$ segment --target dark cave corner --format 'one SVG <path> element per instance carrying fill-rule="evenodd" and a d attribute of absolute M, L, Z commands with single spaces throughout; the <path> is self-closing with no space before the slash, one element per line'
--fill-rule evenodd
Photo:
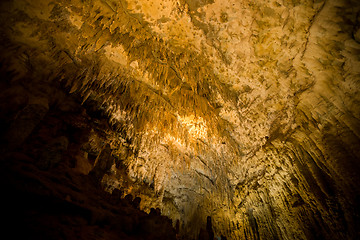
<path fill-rule="evenodd" d="M 100 113 L 85 109 L 75 96 L 66 94 L 60 87 L 44 84 L 37 86 L 29 84 L 29 80 L 14 83 L 3 77 L 1 81 L 2 87 L 0 93 L 1 104 L 0 108 L 1 134 L 1 152 L 0 171 L 2 195 L 3 202 L 1 212 L 6 224 L 2 226 L 10 240 L 23 238 L 30 239 L 176 239 L 176 232 L 172 225 L 172 221 L 166 217 L 160 215 L 160 211 L 152 211 L 148 214 L 138 208 L 142 199 L 138 197 L 132 199 L 131 195 L 125 196 L 118 188 L 111 193 L 105 191 L 101 183 L 101 179 L 110 169 L 115 160 L 111 153 L 110 147 L 101 131 L 105 131 L 108 125 Z M 99 146 L 90 146 L 89 142 L 90 132 L 97 132 L 100 140 Z M 41 91 L 43 96 L 39 97 L 32 94 L 37 91 Z"/>

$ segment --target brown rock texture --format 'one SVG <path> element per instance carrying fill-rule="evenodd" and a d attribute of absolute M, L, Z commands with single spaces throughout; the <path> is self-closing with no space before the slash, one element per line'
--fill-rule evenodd
<path fill-rule="evenodd" d="M 61 155 L 66 152 L 71 169 L 100 183 L 109 192 L 116 192 L 123 197 L 128 194 L 141 198 L 140 209 L 149 212 L 157 208 L 179 226 L 178 238 L 195 239 L 203 232 L 217 239 L 360 239 L 360 217 L 360 3 L 356 0 L 306 0 L 300 1 L 262 0 L 75 0 L 16 0 L 0 2 L 1 112 L 2 154 L 21 150 L 35 157 L 35 165 L 43 171 L 61 166 Z M 41 146 L 40 151 L 28 146 L 29 139 Z M 204 232 L 210 216 L 212 231 Z"/>

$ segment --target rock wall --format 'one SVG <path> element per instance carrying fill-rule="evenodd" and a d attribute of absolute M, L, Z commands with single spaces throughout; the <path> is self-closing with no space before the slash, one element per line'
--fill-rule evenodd
<path fill-rule="evenodd" d="M 106 126 L 99 125 L 100 118 L 88 115 L 83 107 L 78 102 L 76 98 L 63 93 L 66 97 L 62 99 L 62 103 L 66 102 L 66 108 L 54 105 L 50 105 L 48 110 L 40 121 L 32 116 L 41 108 L 37 108 L 32 104 L 18 112 L 18 119 L 27 119 L 26 124 L 19 120 L 12 121 L 11 128 L 7 128 L 7 136 L 0 135 L 1 144 L 0 167 L 0 183 L 2 203 L 0 209 L 3 218 L 2 227 L 2 233 L 11 239 L 24 239 L 55 240 L 66 239 L 87 240 L 130 239 L 163 240 L 176 239 L 176 232 L 172 225 L 172 221 L 153 209 L 147 214 L 139 209 L 140 198 L 133 199 L 132 195 L 125 195 L 117 189 L 111 193 L 106 192 L 100 184 L 101 178 L 111 169 L 105 164 L 99 164 L 106 161 L 94 161 L 94 155 L 101 159 L 111 158 L 102 132 L 106 130 Z M 6 100 L 8 106 L 15 107 L 17 102 L 10 98 Z M 4 124 L 8 115 L 0 114 L 0 119 Z M 12 86 L 4 91 L 14 93 L 16 87 Z M 96 135 L 99 145 L 90 142 Z M 61 94 L 61 88 L 54 88 L 54 92 Z M 51 86 L 42 85 L 42 90 Z M 22 94 L 30 94 L 23 89 Z M 33 112 L 28 111 L 31 105 Z M 30 135 L 26 134 L 31 131 Z"/>
<path fill-rule="evenodd" d="M 36 105 L 36 111 L 31 110 L 32 116 L 24 118 L 17 114 L 16 121 L 26 125 L 27 119 L 39 119 L 53 101 L 52 93 L 40 87 L 50 83 L 58 83 L 70 93 L 80 97 L 87 111 L 106 116 L 111 127 L 105 133 L 110 153 L 116 159 L 112 172 L 104 176 L 103 183 L 110 192 L 117 187 L 142 198 L 141 208 L 147 211 L 158 207 L 175 222 L 180 220 L 180 230 L 184 236 L 197 237 L 201 228 L 206 228 L 207 216 L 211 216 L 215 237 L 225 236 L 229 239 L 355 239 L 359 237 L 360 213 L 359 161 L 360 125 L 359 91 L 360 77 L 360 5 L 356 0 L 298 1 L 249 1 L 153 0 L 121 1 L 103 0 L 76 1 L 17 0 L 1 2 L 1 50 L 2 86 L 17 84 L 30 90 L 30 95 L 13 94 L 17 99 L 19 109 L 24 108 L 22 102 L 34 101 L 21 111 Z M 9 137 L 14 147 L 24 139 Z M 96 144 L 96 136 L 89 143 Z M 31 126 L 26 126 L 27 131 L 31 132 Z"/>

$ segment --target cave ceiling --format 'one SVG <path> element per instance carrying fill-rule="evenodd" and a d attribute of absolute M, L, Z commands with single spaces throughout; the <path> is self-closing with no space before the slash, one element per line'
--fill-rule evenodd
<path fill-rule="evenodd" d="M 360 104 L 360 4 L 355 0 L 300 1 L 264 0 L 71 0 L 17 0 L 1 2 L 1 40 L 2 66 L 11 76 L 13 82 L 21 82 L 31 90 L 31 100 L 51 108 L 52 94 L 45 86 L 51 82 L 60 82 L 70 94 L 80 96 L 83 103 L 92 102 L 107 116 L 109 127 L 106 137 L 114 155 L 126 168 L 127 175 L 134 183 L 127 191 L 142 197 L 142 208 L 159 207 L 164 214 L 175 220 L 179 219 L 184 233 L 194 235 L 206 222 L 206 217 L 211 215 L 215 234 L 234 239 L 318 239 L 315 231 L 326 239 L 354 239 L 358 233 L 359 216 Z M 123 184 L 114 171 L 103 178 L 110 191 Z M 147 186 L 150 190 L 142 191 Z"/>

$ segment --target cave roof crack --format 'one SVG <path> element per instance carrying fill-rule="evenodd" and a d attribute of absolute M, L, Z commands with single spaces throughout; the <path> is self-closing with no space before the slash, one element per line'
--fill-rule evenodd
<path fill-rule="evenodd" d="M 324 0 L 324 1 L 320 8 L 319 9 L 313 16 L 310 20 L 310 24 L 308 29 L 307 31 L 307 35 L 305 41 L 304 49 L 301 55 L 301 58 L 299 59 L 303 60 L 303 58 L 307 49 L 308 44 L 310 39 L 311 31 L 312 28 L 317 18 L 321 12 L 328 1 L 326 0 Z"/>

